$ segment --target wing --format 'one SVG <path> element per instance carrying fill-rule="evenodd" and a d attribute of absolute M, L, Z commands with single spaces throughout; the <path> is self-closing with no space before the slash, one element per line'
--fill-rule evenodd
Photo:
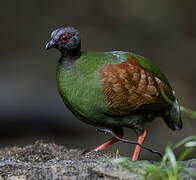
<path fill-rule="evenodd" d="M 110 111 L 109 113 L 113 115 L 125 115 L 130 113 L 130 112 L 140 108 L 146 110 L 160 110 L 165 108 L 169 106 L 169 105 L 164 99 L 161 95 L 160 88 L 163 88 L 166 94 L 169 98 L 174 99 L 173 92 L 169 85 L 162 80 L 158 77 L 152 72 L 146 69 L 141 66 L 136 58 L 132 56 L 130 56 L 129 60 L 121 64 L 112 64 L 105 66 L 100 70 L 101 78 L 101 84 L 103 88 L 104 98 L 105 96 L 105 102 Z"/>

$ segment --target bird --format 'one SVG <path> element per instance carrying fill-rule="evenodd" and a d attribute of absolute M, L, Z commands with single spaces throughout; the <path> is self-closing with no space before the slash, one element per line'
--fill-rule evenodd
<path fill-rule="evenodd" d="M 123 128 L 132 128 L 138 135 L 138 143 L 142 145 L 147 134 L 144 124 L 153 120 L 158 117 L 162 117 L 162 118 L 171 130 L 181 130 L 183 125 L 181 118 L 181 113 L 179 104 L 174 91 L 165 75 L 161 72 L 159 68 L 154 65 L 147 59 L 132 52 L 124 51 L 93 52 L 86 52 L 81 50 L 81 40 L 79 31 L 76 28 L 67 26 L 63 26 L 51 32 L 51 38 L 44 48 L 47 50 L 53 48 L 58 49 L 61 54 L 57 67 L 56 73 L 57 87 L 64 103 L 69 109 L 79 120 L 96 127 L 101 127 L 112 130 L 112 132 L 120 138 L 123 138 Z M 114 137 L 91 151 L 102 151 L 119 140 Z M 141 148 L 140 146 L 136 145 L 132 158 L 133 161 L 138 160 L 140 154 Z M 165 94 L 173 103 L 171 104 L 165 99 L 161 90 L 163 90 Z"/>

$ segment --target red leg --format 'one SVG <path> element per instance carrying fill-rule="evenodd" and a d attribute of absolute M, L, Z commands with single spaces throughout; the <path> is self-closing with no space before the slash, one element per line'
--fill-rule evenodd
<path fill-rule="evenodd" d="M 99 146 L 87 153 L 85 154 L 88 154 L 94 151 L 102 151 L 109 147 L 110 146 L 118 141 L 117 139 L 113 137 L 113 138 L 110 139 L 110 140 Z M 123 134 L 118 134 L 117 136 L 121 138 L 123 137 Z"/>
<path fill-rule="evenodd" d="M 136 145 L 132 159 L 132 161 L 136 161 L 138 159 L 141 149 L 142 148 L 138 145 Z M 139 135 L 138 142 L 139 144 L 143 145 L 147 132 L 145 129 L 143 133 L 140 137 Z"/>

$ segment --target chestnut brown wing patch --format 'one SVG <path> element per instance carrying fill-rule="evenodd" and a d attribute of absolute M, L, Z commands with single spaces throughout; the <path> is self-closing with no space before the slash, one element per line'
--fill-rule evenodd
<path fill-rule="evenodd" d="M 138 108 L 159 110 L 164 108 L 168 106 L 168 104 L 162 97 L 160 93 L 160 87 L 163 87 L 167 95 L 173 99 L 173 94 L 171 88 L 165 83 L 149 71 L 145 69 L 138 63 L 137 59 L 130 55 L 130 59 L 126 62 L 121 64 L 112 64 L 105 66 L 100 70 L 101 78 L 101 83 L 103 90 L 106 105 L 109 107 L 111 114 L 116 115 L 125 115 Z"/>

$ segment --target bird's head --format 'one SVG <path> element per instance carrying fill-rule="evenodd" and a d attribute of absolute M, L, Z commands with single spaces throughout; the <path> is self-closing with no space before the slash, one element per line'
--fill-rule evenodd
<path fill-rule="evenodd" d="M 62 27 L 55 30 L 51 33 L 51 39 L 46 45 L 45 49 L 57 48 L 62 54 L 73 53 L 79 51 L 80 51 L 80 36 L 79 31 L 72 27 Z"/>

